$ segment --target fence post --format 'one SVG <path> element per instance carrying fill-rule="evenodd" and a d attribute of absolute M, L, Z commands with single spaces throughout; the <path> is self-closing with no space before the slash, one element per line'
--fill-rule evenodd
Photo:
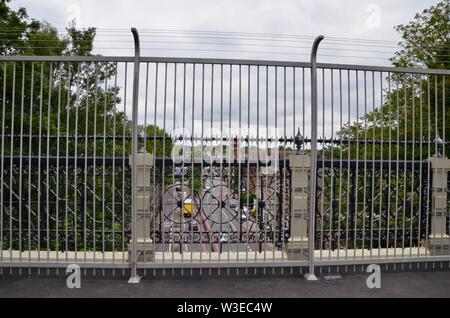
<path fill-rule="evenodd" d="M 140 56 L 140 45 L 138 32 L 136 28 L 131 28 L 134 40 L 135 52 L 134 63 L 132 109 L 132 156 L 131 154 L 130 159 L 132 174 L 132 220 L 131 256 L 131 276 L 128 282 L 131 283 L 139 283 L 140 278 L 137 274 L 137 208 L 136 204 L 137 188 L 137 171 L 136 167 L 137 151 L 137 131 L 138 109 L 139 87 L 139 78 Z"/>
<path fill-rule="evenodd" d="M 325 36 L 321 35 L 314 40 L 311 53 L 311 162 L 310 185 L 309 223 L 309 272 L 304 276 L 308 280 L 318 280 L 314 273 L 314 250 L 315 244 L 314 240 L 315 232 L 315 221 L 316 199 L 316 190 L 317 158 L 317 62 L 316 64 L 318 46 Z"/>
<path fill-rule="evenodd" d="M 449 247 L 450 241 L 449 236 L 447 233 L 447 216 L 448 212 L 447 209 L 448 173 L 450 170 L 450 159 L 444 156 L 436 155 L 428 159 L 430 160 L 432 172 L 432 206 L 430 218 L 431 218 L 431 232 L 428 238 L 429 240 L 429 249 L 431 250 L 431 254 L 436 255 L 447 255 L 449 251 Z"/>
<path fill-rule="evenodd" d="M 153 166 L 153 155 L 147 152 L 145 148 L 145 141 L 144 137 L 141 137 L 141 147 L 135 158 L 131 158 L 130 157 L 132 163 L 134 159 L 135 167 L 131 169 L 136 169 L 137 175 L 135 180 L 136 184 L 136 194 L 135 198 L 136 216 L 135 222 L 136 224 L 134 240 L 136 240 L 135 250 L 137 254 L 142 256 L 142 261 L 151 261 L 154 255 L 153 246 L 153 241 L 151 238 L 150 233 L 152 217 L 151 210 L 151 175 L 151 170 Z"/>
<path fill-rule="evenodd" d="M 308 186 L 311 163 L 310 157 L 298 151 L 297 154 L 289 155 L 289 165 L 291 172 L 291 206 L 290 235 L 287 244 L 288 255 L 295 259 L 298 259 L 302 257 L 302 252 L 308 249 L 307 223 L 308 203 Z"/>

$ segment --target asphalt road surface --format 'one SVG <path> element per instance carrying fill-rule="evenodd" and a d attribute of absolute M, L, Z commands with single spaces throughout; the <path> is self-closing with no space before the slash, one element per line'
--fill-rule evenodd
<path fill-rule="evenodd" d="M 127 284 L 126 278 L 116 279 L 82 279 L 80 289 L 67 289 L 65 276 L 59 279 L 42 277 L 37 279 L 17 278 L 12 279 L 0 277 L 0 298 L 13 297 L 148 297 L 202 298 L 209 297 L 215 298 L 226 297 L 238 298 L 255 297 L 264 297 L 271 298 L 276 297 L 299 298 L 322 297 L 361 297 L 365 298 L 376 297 L 394 298 L 399 297 L 441 297 L 450 298 L 450 271 L 446 271 L 419 272 L 381 273 L 381 289 L 369 289 L 366 284 L 367 274 L 351 274 L 343 275 L 343 279 L 329 281 L 319 277 L 318 282 L 306 281 L 303 277 L 263 278 L 248 278 L 244 276 L 237 278 L 212 278 L 205 275 L 199 278 L 191 279 L 163 279 L 157 278 L 143 279 L 140 284 Z"/>

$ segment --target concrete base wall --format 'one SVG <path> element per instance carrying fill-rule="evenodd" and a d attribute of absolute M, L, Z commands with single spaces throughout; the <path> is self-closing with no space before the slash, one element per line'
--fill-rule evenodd
<path fill-rule="evenodd" d="M 197 262 L 206 263 L 210 262 L 215 263 L 220 263 L 275 262 L 280 263 L 298 259 L 292 255 L 296 252 L 276 251 L 267 251 L 262 253 L 256 252 L 185 252 L 181 253 L 171 252 L 153 252 L 153 263 L 186 263 Z M 9 263 L 13 262 L 22 263 L 24 267 L 27 267 L 27 262 L 38 262 L 66 263 L 70 262 L 77 263 L 95 263 L 122 264 L 127 263 L 129 259 L 129 255 L 128 251 L 124 252 L 76 252 L 36 251 L 26 252 L 4 250 L 0 252 L 0 266 L 4 263 Z M 318 250 L 314 251 L 314 259 L 317 261 L 324 261 L 349 260 L 353 261 L 364 260 L 391 259 L 425 258 L 434 256 L 431 249 L 424 247 L 416 247 L 412 248 L 365 249 Z M 303 255 L 302 260 L 308 261 L 307 255 Z M 443 256 L 450 256 L 448 253 Z"/>

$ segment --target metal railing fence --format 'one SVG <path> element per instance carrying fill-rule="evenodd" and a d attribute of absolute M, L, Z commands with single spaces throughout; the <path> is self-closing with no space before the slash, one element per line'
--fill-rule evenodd
<path fill-rule="evenodd" d="M 313 274 L 316 265 L 435 260 L 449 261 L 448 184 L 448 137 L 449 70 L 440 70 L 315 63 L 319 38 L 314 46 L 311 63 L 266 61 L 149 57 L 140 57 L 138 35 L 134 30 L 136 53 L 134 57 L 70 56 L 0 56 L 1 105 L 0 266 L 64 266 L 74 262 L 86 267 L 132 268 L 132 278 L 136 279 L 139 268 L 287 266 L 309 266 L 309 274 Z"/>

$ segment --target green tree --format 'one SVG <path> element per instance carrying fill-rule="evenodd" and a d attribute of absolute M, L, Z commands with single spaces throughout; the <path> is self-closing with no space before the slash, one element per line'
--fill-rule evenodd
<path fill-rule="evenodd" d="M 3 170 L 1 175 L 3 228 L 23 229 L 22 231 L 4 232 L 3 247 L 18 247 L 21 243 L 23 248 L 74 249 L 75 244 L 78 250 L 111 249 L 115 240 L 115 248 L 122 248 L 130 228 L 130 171 L 128 165 L 118 163 L 114 166 L 107 166 L 95 161 L 87 163 L 63 163 L 64 158 L 86 158 L 127 157 L 131 151 L 131 122 L 119 106 L 121 102 L 120 89 L 117 85 L 117 64 L 108 62 L 25 62 L 3 61 L 0 65 L 0 127 Z M 78 29 L 72 23 L 66 30 L 65 35 L 60 35 L 56 29 L 46 22 L 40 22 L 29 17 L 25 8 L 14 10 L 9 7 L 10 0 L 1 0 L 0 5 L 0 28 L 1 32 L 0 51 L 1 55 L 58 56 L 93 56 L 93 43 L 96 33 L 96 28 Z M 152 144 L 153 135 L 168 136 L 159 127 L 148 127 L 148 150 L 161 155 L 162 141 Z M 12 158 L 41 158 L 39 166 L 25 162 L 11 163 Z M 171 153 L 171 140 L 167 138 L 166 153 Z M 62 158 L 53 163 L 47 168 L 49 158 Z M 70 234 L 69 241 L 65 241 L 66 231 Z M 28 236 L 33 237 L 28 247 Z M 22 198 L 15 197 L 22 192 Z"/>
<path fill-rule="evenodd" d="M 392 73 L 384 83 L 391 88 L 384 87 L 383 104 L 376 107 L 374 111 L 368 113 L 356 122 L 347 123 L 343 129 L 338 133 L 341 138 L 350 142 L 350 146 L 344 142 L 344 156 L 350 152 L 350 157 L 355 159 L 364 157 L 379 159 L 394 159 L 398 156 L 403 159 L 426 159 L 429 155 L 433 155 L 436 150 L 432 142 L 438 136 L 444 139 L 450 137 L 450 117 L 447 109 L 450 96 L 450 80 L 448 76 L 438 75 L 424 75 L 397 73 Z M 402 48 L 390 59 L 395 67 L 423 67 L 435 69 L 449 69 L 450 63 L 450 25 L 448 21 L 450 14 L 450 0 L 445 0 L 417 14 L 412 21 L 405 25 L 399 25 L 394 28 L 401 33 L 402 40 L 398 45 Z M 368 140 L 368 145 L 364 147 L 360 145 L 357 152 L 356 140 Z M 446 154 L 450 156 L 450 147 L 446 147 Z M 334 149 L 337 155 L 339 150 Z"/>
<path fill-rule="evenodd" d="M 346 164 L 336 170 L 334 177 L 324 176 L 324 184 L 331 185 L 320 195 L 324 196 L 323 217 L 323 231 L 340 228 L 358 229 L 366 232 L 364 241 L 356 232 L 350 235 L 350 246 L 359 247 L 368 247 L 370 235 L 375 235 L 369 243 L 374 247 L 385 244 L 387 233 L 382 240 L 376 237 L 378 231 L 391 229 L 389 246 L 417 246 L 425 234 L 421 233 L 413 238 L 409 231 L 427 228 L 423 223 L 426 217 L 421 217 L 426 199 L 420 196 L 421 191 L 424 195 L 423 183 L 427 177 L 412 176 L 420 170 L 397 165 L 392 168 L 366 168 L 366 164 L 373 160 L 382 160 L 388 164 L 388 159 L 411 163 L 424 160 L 438 152 L 442 152 L 433 141 L 437 136 L 447 141 L 450 135 L 449 103 L 450 99 L 450 78 L 444 75 L 425 75 L 402 73 L 383 73 L 383 102 L 356 121 L 348 122 L 338 133 L 342 143 L 337 146 L 325 148 L 321 151 L 332 153 L 334 158 L 356 160 L 359 171 L 347 169 Z M 394 27 L 401 35 L 400 49 L 390 60 L 395 67 L 413 67 L 439 69 L 449 69 L 450 57 L 450 1 L 445 0 L 415 15 L 411 22 Z M 450 157 L 450 147 L 445 146 L 445 154 Z M 399 230 L 392 233 L 394 228 Z"/>

